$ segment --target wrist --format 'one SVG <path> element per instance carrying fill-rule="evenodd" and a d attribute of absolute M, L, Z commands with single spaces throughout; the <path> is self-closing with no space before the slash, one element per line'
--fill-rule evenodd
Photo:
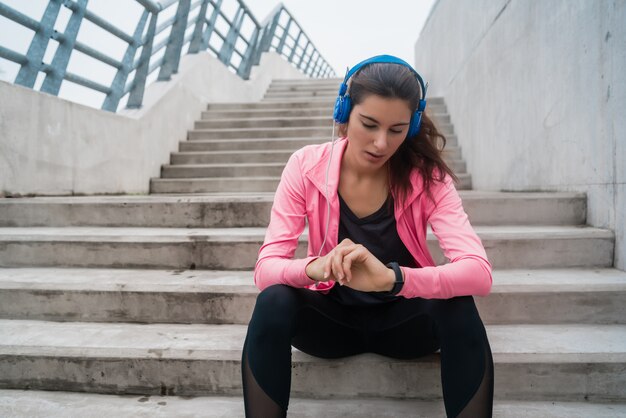
<path fill-rule="evenodd" d="M 383 291 L 391 292 L 393 289 L 395 284 L 396 278 L 395 271 L 391 268 L 388 267 L 387 270 L 387 275 L 386 273 L 387 280 L 383 289 Z"/>
<path fill-rule="evenodd" d="M 306 265 L 305 269 L 305 273 L 309 279 L 316 281 L 316 282 L 320 280 L 315 273 L 316 271 L 316 261 L 320 258 L 318 257 L 312 260 Z"/>
<path fill-rule="evenodd" d="M 386 267 L 392 272 L 393 282 L 389 290 L 389 286 L 386 290 L 390 293 L 395 295 L 400 292 L 403 287 L 404 283 L 404 275 L 402 270 L 397 262 L 392 262 L 386 263 Z"/>

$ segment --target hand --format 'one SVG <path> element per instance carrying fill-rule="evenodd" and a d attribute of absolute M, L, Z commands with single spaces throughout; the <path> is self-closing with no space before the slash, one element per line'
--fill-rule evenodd
<path fill-rule="evenodd" d="M 345 239 L 330 252 L 309 264 L 306 269 L 310 278 L 322 281 L 333 280 L 359 291 L 387 291 L 392 289 L 395 278 L 393 270 L 388 268 L 373 255 L 367 248 L 360 244 L 356 244 L 349 239 Z"/>

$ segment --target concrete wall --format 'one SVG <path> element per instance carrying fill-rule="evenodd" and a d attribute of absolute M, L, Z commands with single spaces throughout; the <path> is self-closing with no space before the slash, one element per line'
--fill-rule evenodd
<path fill-rule="evenodd" d="M 616 234 L 615 267 L 626 270 L 626 0 L 600 1 L 578 0 L 438 0 L 415 46 L 415 66 L 430 83 L 429 96 L 441 95 L 445 97 L 475 189 L 488 190 L 557 190 L 586 192 L 588 197 L 588 224 L 614 230 Z"/>
<path fill-rule="evenodd" d="M 169 82 L 156 82 L 147 87 L 143 107 L 136 110 L 122 110 L 116 114 L 99 110 L 5 82 L 0 83 L 0 195 L 46 195 L 148 193 L 150 177 L 159 177 L 161 165 L 169 162 L 170 152 L 177 151 L 179 141 L 186 139 L 187 132 L 200 117 L 208 102 L 259 101 L 273 78 L 308 78 L 274 52 L 264 54 L 259 65 L 252 69 L 250 80 L 245 81 L 231 72 L 218 60 L 206 53 L 184 56 L 178 73 Z"/>

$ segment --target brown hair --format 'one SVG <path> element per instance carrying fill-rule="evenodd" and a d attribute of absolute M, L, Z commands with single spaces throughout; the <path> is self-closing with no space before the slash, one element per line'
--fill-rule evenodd
<path fill-rule="evenodd" d="M 388 164 L 390 185 L 394 187 L 401 201 L 407 198 L 412 190 L 409 175 L 414 168 L 418 169 L 423 179 L 425 189 L 428 197 L 435 202 L 430 189 L 434 181 L 443 181 L 446 173 L 458 184 L 458 178 L 448 166 L 442 158 L 442 152 L 446 144 L 446 137 L 439 132 L 433 122 L 426 113 L 423 113 L 418 134 L 413 137 L 406 138 L 402 144 L 390 159 Z M 420 86 L 413 72 L 403 65 L 388 63 L 373 63 L 365 66 L 354 74 L 350 79 L 348 91 L 352 101 L 352 109 L 370 95 L 375 95 L 387 98 L 398 98 L 408 102 L 412 113 L 417 109 L 420 96 Z M 345 136 L 347 131 L 347 125 L 341 124 L 339 131 L 340 136 Z M 434 169 L 438 169 L 439 176 L 435 178 Z"/>

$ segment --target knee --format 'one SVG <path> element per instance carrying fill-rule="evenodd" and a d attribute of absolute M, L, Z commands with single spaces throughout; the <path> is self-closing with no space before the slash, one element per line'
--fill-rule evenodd
<path fill-rule="evenodd" d="M 289 321 L 295 317 L 297 306 L 296 289 L 290 286 L 282 284 L 275 284 L 264 289 L 257 297 L 251 323 L 255 328 L 287 328 L 289 325 Z"/>
<path fill-rule="evenodd" d="M 472 296 L 460 296 L 452 298 L 440 300 L 437 307 L 435 318 L 439 329 L 444 328 L 452 330 L 456 333 L 467 333 L 474 334 L 478 331 L 485 329 Z"/>
<path fill-rule="evenodd" d="M 289 307 L 294 305 L 295 295 L 295 288 L 291 286 L 283 284 L 274 284 L 261 291 L 257 297 L 256 301 L 256 305 L 266 306 L 272 309 L 281 311 L 289 308 Z"/>

